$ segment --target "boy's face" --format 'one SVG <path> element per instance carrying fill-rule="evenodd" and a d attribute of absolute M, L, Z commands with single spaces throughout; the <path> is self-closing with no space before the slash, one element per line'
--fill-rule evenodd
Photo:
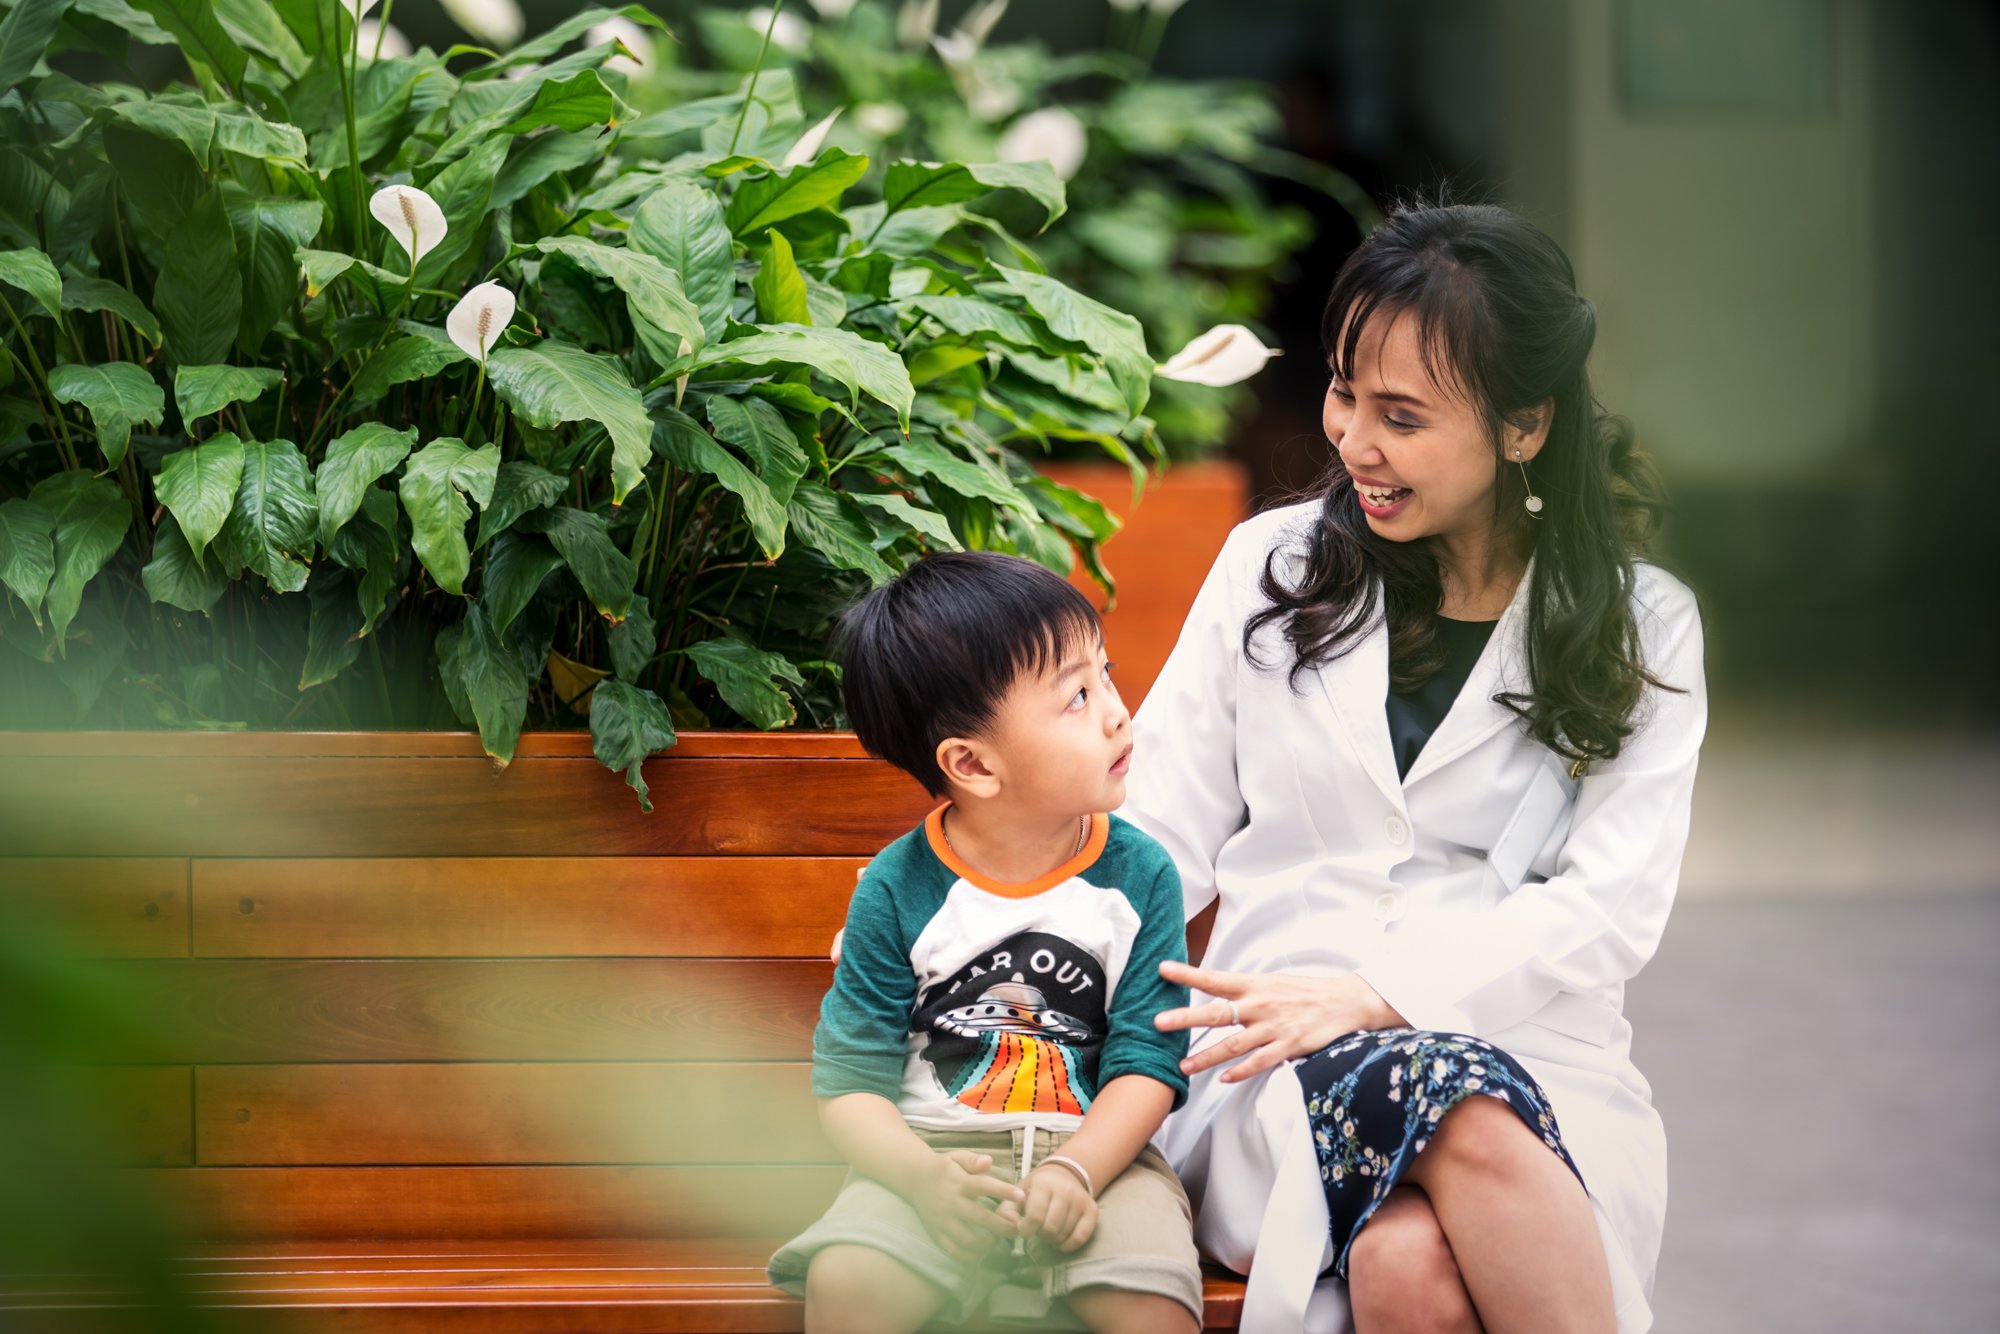
<path fill-rule="evenodd" d="M 980 737 L 947 739 L 938 750 L 939 763 L 954 786 L 973 798 L 1002 796 L 1025 817 L 1053 818 L 1114 810 L 1123 804 L 1132 747 L 1131 717 L 1112 682 L 1103 641 L 1071 643 L 1051 669 L 1019 676 L 1001 700 L 992 723 Z"/>

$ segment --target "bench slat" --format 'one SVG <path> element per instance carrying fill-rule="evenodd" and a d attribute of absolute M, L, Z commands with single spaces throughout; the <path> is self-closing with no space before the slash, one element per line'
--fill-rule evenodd
<path fill-rule="evenodd" d="M 76 952 L 102 958 L 148 958 L 184 956 L 189 953 L 188 862 L 178 858 L 10 858 L 0 859 L 0 920 L 51 933 L 66 947 L 73 941 Z"/>
<path fill-rule="evenodd" d="M 205 1064 L 426 1061 L 797 1061 L 810 1059 L 812 1031 L 833 971 L 827 960 L 616 959 L 362 960 L 195 959 L 136 962 L 122 966 L 120 980 L 150 1019 L 105 1058 Z"/>
<path fill-rule="evenodd" d="M 352 858 L 197 860 L 192 863 L 195 953 L 204 956 L 301 957 L 747 956 L 823 958 L 867 857 L 606 857 Z"/>
<path fill-rule="evenodd" d="M 107 856 L 349 856 L 364 837 L 366 852 L 391 856 L 534 856 L 551 851 L 550 820 L 560 818 L 560 843 L 595 855 L 748 855 L 871 856 L 921 820 L 934 803 L 914 780 L 887 765 L 865 760 L 769 758 L 654 759 L 645 766 L 658 810 L 644 814 L 618 775 L 587 758 L 525 758 L 497 777 L 489 763 L 475 758 L 119 757 L 11 756 L 0 768 L 0 845 L 12 856 L 56 856 L 84 844 Z M 120 794 L 115 808 L 104 809 L 105 792 Z"/>
<path fill-rule="evenodd" d="M 714 1064 L 704 1063 L 446 1064 L 379 1064 L 203 1066 L 196 1073 L 197 1160 L 204 1166 L 293 1165 L 417 1165 L 635 1163 L 827 1163 L 836 1159 L 819 1128 L 806 1064 Z"/>

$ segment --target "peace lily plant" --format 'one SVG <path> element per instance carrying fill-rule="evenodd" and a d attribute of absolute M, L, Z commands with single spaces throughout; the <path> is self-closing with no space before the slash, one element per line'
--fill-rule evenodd
<path fill-rule="evenodd" d="M 767 68 L 700 97 L 635 108 L 633 81 L 675 41 L 645 8 L 590 9 L 511 49 L 510 3 L 458 0 L 448 8 L 492 44 L 409 51 L 369 0 L 14 0 L 0 29 L 0 726 L 356 727 L 473 725 L 502 766 L 524 726 L 589 726 L 598 756 L 646 795 L 638 763 L 689 726 L 837 724 L 838 679 L 823 650 L 831 620 L 852 596 L 932 549 L 985 548 L 1093 571 L 1115 523 L 1095 500 L 1035 474 L 1022 452 L 1075 441 L 1142 469 L 1156 365 L 1138 320 L 1047 273 L 1035 234 L 1063 217 L 1070 200 L 1051 162 L 861 154 L 837 145 L 843 120 L 805 115 L 790 72 Z M 154 89 L 131 71 L 177 52 L 184 77 Z"/>

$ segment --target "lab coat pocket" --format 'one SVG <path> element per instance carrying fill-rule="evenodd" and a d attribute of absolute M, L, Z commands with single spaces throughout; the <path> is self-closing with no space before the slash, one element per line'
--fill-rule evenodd
<path fill-rule="evenodd" d="M 1538 857 L 1554 842 L 1566 826 L 1575 802 L 1577 783 L 1551 759 L 1538 764 L 1526 790 L 1487 857 L 1488 864 L 1499 881 L 1504 893 L 1510 894 L 1521 886 Z"/>

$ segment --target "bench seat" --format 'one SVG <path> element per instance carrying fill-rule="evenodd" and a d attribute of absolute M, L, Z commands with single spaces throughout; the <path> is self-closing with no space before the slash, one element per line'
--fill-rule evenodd
<path fill-rule="evenodd" d="M 766 1284 L 762 1267 L 776 1241 L 748 1239 L 684 1240 L 607 1239 L 554 1241 L 288 1243 L 219 1247 L 182 1260 L 178 1267 L 207 1327 L 267 1331 L 360 1331 L 377 1334 L 776 1334 L 802 1329 L 800 1304 Z M 96 1328 L 105 1307 L 118 1303 L 117 1289 L 85 1276 L 0 1277 L 0 1324 L 10 1330 L 76 1330 Z M 1241 1281 L 1213 1274 L 1206 1280 L 1206 1327 L 1234 1329 L 1241 1301 Z"/>

